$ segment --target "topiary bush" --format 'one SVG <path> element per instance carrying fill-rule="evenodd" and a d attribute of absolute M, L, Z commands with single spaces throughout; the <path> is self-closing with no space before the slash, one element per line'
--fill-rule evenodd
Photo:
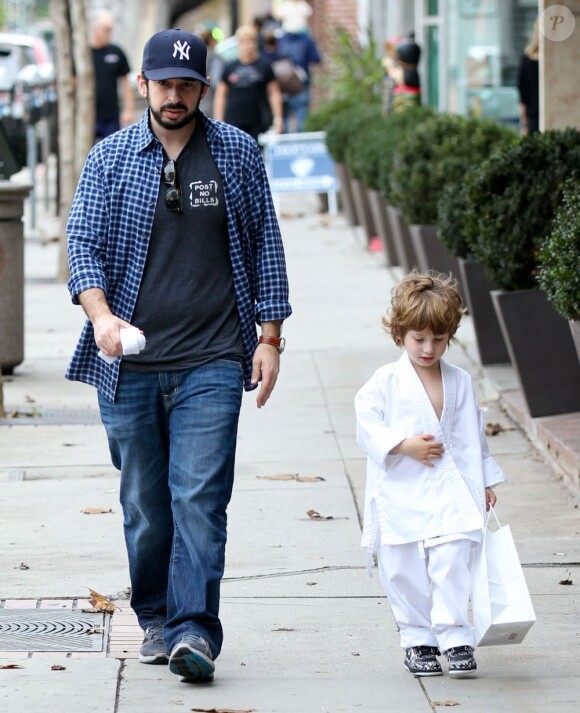
<path fill-rule="evenodd" d="M 427 106 L 423 107 L 410 107 L 404 111 L 391 114 L 385 120 L 384 130 L 376 150 L 376 157 L 379 161 L 377 179 L 378 188 L 381 192 L 386 202 L 394 204 L 391 188 L 391 176 L 395 151 L 399 143 L 405 135 L 414 129 L 422 122 L 437 115 L 435 110 Z"/>
<path fill-rule="evenodd" d="M 304 124 L 304 130 L 308 132 L 321 131 L 326 131 L 328 126 L 337 114 L 346 110 L 354 108 L 359 102 L 351 97 L 345 96 L 330 99 L 322 103 L 314 110 L 309 113 Z"/>
<path fill-rule="evenodd" d="M 464 234 L 464 224 L 467 199 L 463 185 L 453 182 L 446 185 L 443 189 L 437 205 L 437 215 L 438 237 L 450 253 L 460 258 L 469 258 L 472 254 Z"/>
<path fill-rule="evenodd" d="M 379 190 L 379 172 L 384 150 L 385 138 L 385 125 L 387 121 L 380 110 L 375 114 L 371 114 L 368 119 L 360 129 L 352 134 L 348 141 L 345 151 L 345 163 L 350 170 L 353 177 L 360 180 L 369 188 Z"/>
<path fill-rule="evenodd" d="M 562 202 L 563 185 L 568 177 L 577 180 L 580 176 L 580 130 L 570 128 L 533 134 L 519 139 L 517 143 L 495 154 L 470 175 L 465 187 L 466 196 L 464 234 L 470 248 L 492 281 L 501 289 L 510 290 L 537 288 L 538 255 L 557 210 Z"/>
<path fill-rule="evenodd" d="M 569 181 L 566 185 L 563 197 L 563 202 L 556 214 L 550 234 L 544 242 L 539 255 L 539 270 L 538 281 L 556 311 L 568 320 L 580 322 L 580 187 Z"/>
<path fill-rule="evenodd" d="M 380 103 L 360 104 L 348 107 L 342 111 L 338 112 L 326 128 L 326 142 L 329 153 L 336 163 L 345 164 L 347 151 L 350 143 L 356 136 L 357 140 L 359 131 L 366 137 L 366 126 L 371 122 L 376 120 L 381 114 Z"/>
<path fill-rule="evenodd" d="M 436 224 L 438 216 L 438 202 L 446 185 L 462 181 L 467 171 L 487 158 L 500 145 L 506 145 L 518 139 L 514 131 L 490 119 L 467 118 L 457 115 L 439 114 L 423 122 L 401 140 L 395 152 L 391 177 L 391 186 L 394 202 L 401 210 L 409 223 Z"/>

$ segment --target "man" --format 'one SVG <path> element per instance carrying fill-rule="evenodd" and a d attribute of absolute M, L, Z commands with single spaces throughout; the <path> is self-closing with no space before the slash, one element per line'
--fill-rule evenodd
<path fill-rule="evenodd" d="M 285 97 L 283 110 L 284 114 L 284 131 L 288 133 L 293 131 L 301 133 L 304 129 L 304 124 L 309 112 L 311 95 L 310 91 L 311 65 L 321 63 L 322 59 L 314 39 L 306 32 L 285 31 L 278 41 L 278 49 L 280 56 L 291 59 L 294 64 L 303 70 L 304 86 L 302 90 L 294 95 Z"/>
<path fill-rule="evenodd" d="M 113 31 L 113 19 L 111 14 L 105 11 L 100 11 L 95 17 L 91 25 L 91 46 L 94 65 L 96 106 L 95 141 L 99 141 L 122 127 L 130 124 L 133 120 L 133 94 L 129 79 L 130 68 L 127 58 L 121 48 L 110 43 L 110 38 Z M 123 107 L 123 112 L 120 111 L 118 84 L 121 88 Z"/>
<path fill-rule="evenodd" d="M 211 81 L 206 75 L 206 46 L 200 38 L 177 28 L 154 34 L 145 46 L 138 90 L 148 101 L 148 110 L 139 122 L 93 146 L 81 176 L 68 221 L 70 289 L 73 302 L 82 304 L 88 318 L 66 376 L 96 386 L 113 462 L 121 471 L 121 498 L 132 589 L 131 603 L 146 634 L 139 658 L 144 663 L 166 663 L 187 682 L 211 680 L 224 637 L 219 617 L 219 591 L 224 569 L 226 510 L 232 491 L 237 428 L 242 392 L 260 386 L 256 406 L 265 405 L 276 382 L 284 341 L 280 336 L 282 323 L 291 313 L 282 241 L 259 147 L 245 132 L 204 116 L 197 108 Z M 128 333 L 141 338 L 139 331 L 123 331 L 135 325 L 147 341 L 142 352 L 122 356 L 122 340 Z M 262 329 L 258 340 L 256 321 Z"/>

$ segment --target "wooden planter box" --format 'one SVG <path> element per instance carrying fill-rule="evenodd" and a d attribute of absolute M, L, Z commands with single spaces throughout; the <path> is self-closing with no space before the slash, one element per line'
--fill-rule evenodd
<path fill-rule="evenodd" d="M 541 289 L 510 291 L 495 290 L 490 293 L 513 367 L 516 372 L 531 417 L 540 417 L 580 411 L 580 363 L 578 359 L 568 321 L 555 311 Z"/>
<path fill-rule="evenodd" d="M 465 293 L 466 302 L 469 312 L 472 317 L 480 363 L 484 365 L 495 364 L 510 364 L 510 358 L 500 325 L 492 302 L 491 291 L 497 289 L 496 285 L 490 280 L 480 264 L 476 260 L 458 258 L 462 285 Z"/>
<path fill-rule="evenodd" d="M 367 188 L 359 179 L 351 179 L 352 192 L 357 220 L 357 224 L 362 227 L 365 235 L 367 246 L 370 245 L 371 239 L 377 235 L 372 214 L 370 208 Z"/>
<path fill-rule="evenodd" d="M 399 265 L 401 266 L 406 273 L 410 272 L 414 267 L 418 266 L 417 257 L 413 248 L 412 242 L 407 222 L 402 213 L 397 207 L 387 204 L 386 206 L 387 214 L 392 233 Z"/>
<path fill-rule="evenodd" d="M 368 189 L 368 196 L 370 208 L 378 235 L 381 241 L 386 263 L 389 266 L 397 266 L 399 263 L 395 243 L 387 213 L 385 200 L 379 190 L 372 189 Z"/>
<path fill-rule="evenodd" d="M 340 184 L 340 201 L 342 210 L 346 218 L 350 225 L 355 226 L 357 225 L 357 221 L 351 187 L 351 177 L 347 167 L 343 164 L 337 163 L 335 166 Z"/>

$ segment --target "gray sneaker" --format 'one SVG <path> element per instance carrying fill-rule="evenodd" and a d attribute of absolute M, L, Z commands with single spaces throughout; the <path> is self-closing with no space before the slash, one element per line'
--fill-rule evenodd
<path fill-rule="evenodd" d="M 215 666 L 212 653 L 208 642 L 204 639 L 196 635 L 187 635 L 180 641 L 175 646 L 172 650 L 169 662 L 169 668 L 172 673 L 182 676 L 182 682 L 207 682 L 212 680 L 214 676 Z"/>
<path fill-rule="evenodd" d="M 163 624 L 153 624 L 145 629 L 143 643 L 140 649 L 139 661 L 146 664 L 167 665 L 169 661 L 169 656 L 166 650 L 166 646 L 163 637 Z"/>

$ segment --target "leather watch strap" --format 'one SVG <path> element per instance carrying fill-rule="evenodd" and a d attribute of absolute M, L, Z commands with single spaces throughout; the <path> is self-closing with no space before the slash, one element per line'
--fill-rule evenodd
<path fill-rule="evenodd" d="M 261 335 L 258 340 L 260 344 L 261 343 L 267 344 L 273 346 L 277 348 L 280 355 L 284 351 L 285 345 L 285 337 L 280 337 Z"/>

